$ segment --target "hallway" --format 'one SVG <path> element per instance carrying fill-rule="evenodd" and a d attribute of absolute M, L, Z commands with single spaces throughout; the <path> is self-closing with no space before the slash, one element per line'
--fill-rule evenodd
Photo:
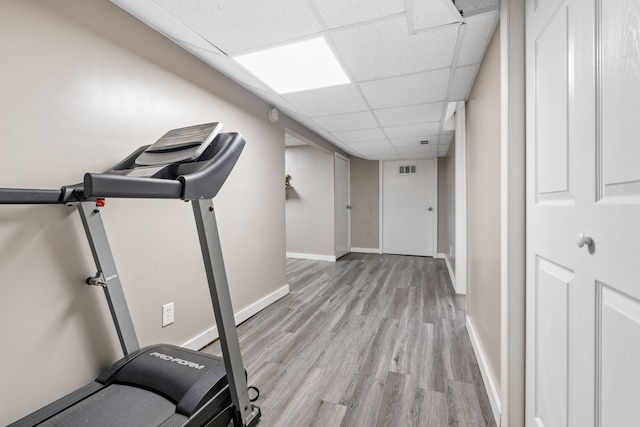
<path fill-rule="evenodd" d="M 351 253 L 335 262 L 287 259 L 287 277 L 291 293 L 238 327 L 239 337 L 250 385 L 260 388 L 261 425 L 272 427 L 284 426 L 430 426 L 495 426 L 489 402 L 465 327 L 465 297 L 454 294 L 443 260 L 421 257 Z M 217 342 L 203 351 L 220 354 L 220 348 Z"/>

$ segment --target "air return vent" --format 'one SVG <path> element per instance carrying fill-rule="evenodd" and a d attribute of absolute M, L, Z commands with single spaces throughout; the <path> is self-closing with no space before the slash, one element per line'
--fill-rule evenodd
<path fill-rule="evenodd" d="M 415 174 L 416 172 L 416 166 L 414 165 L 408 165 L 406 166 L 399 166 L 399 174 L 403 175 L 410 174 Z"/>

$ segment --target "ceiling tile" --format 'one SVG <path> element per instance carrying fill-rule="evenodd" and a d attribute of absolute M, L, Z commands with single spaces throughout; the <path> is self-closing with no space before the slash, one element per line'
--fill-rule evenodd
<path fill-rule="evenodd" d="M 366 157 L 369 160 L 388 161 L 396 161 L 401 159 L 397 153 L 393 154 L 385 155 L 370 155 Z"/>
<path fill-rule="evenodd" d="M 445 133 L 441 134 L 439 142 L 440 145 L 448 145 L 452 142 L 454 137 L 454 133 L 450 133 L 446 134 Z"/>
<path fill-rule="evenodd" d="M 431 158 L 435 158 L 437 157 L 437 153 L 404 153 L 406 154 L 401 154 L 401 158 L 404 159 L 420 159 Z"/>
<path fill-rule="evenodd" d="M 360 112 L 319 117 L 312 118 L 314 121 L 328 131 L 333 132 L 352 130 L 365 129 L 377 127 L 378 124 L 373 115 L 369 110 Z"/>
<path fill-rule="evenodd" d="M 272 0 L 268 2 L 256 2 L 252 0 L 151 0 L 151 4 L 167 12 L 193 31 L 191 39 L 184 30 L 175 41 L 280 110 L 346 152 L 383 160 L 398 159 L 397 146 L 405 155 L 425 157 L 428 150 L 442 153 L 449 148 L 454 135 L 450 130 L 439 136 L 440 120 L 447 102 L 468 98 L 479 65 L 499 17 L 498 0 L 455 0 L 455 7 L 450 0 Z M 226 55 L 251 51 L 268 46 L 280 45 L 290 40 L 301 40 L 324 32 L 332 41 L 332 48 L 356 83 L 283 95 L 276 94 Z M 460 54 L 455 71 L 451 69 L 461 18 L 455 8 L 464 10 L 464 36 L 460 41 Z M 428 146 L 419 146 L 419 140 L 431 140 Z M 160 28 L 169 37 L 173 34 Z"/>
<path fill-rule="evenodd" d="M 439 132 L 440 122 L 433 122 L 431 123 L 426 123 L 410 125 L 384 127 L 384 131 L 389 138 L 410 138 L 417 137 L 421 139 L 429 135 L 437 134 Z"/>
<path fill-rule="evenodd" d="M 480 63 L 483 57 L 497 24 L 499 17 L 499 11 L 495 11 L 476 15 L 465 18 L 466 23 L 457 65 L 460 66 Z"/>
<path fill-rule="evenodd" d="M 417 34 L 409 35 L 405 16 L 400 16 L 395 18 L 333 32 L 332 36 L 339 56 L 353 76 L 358 81 L 369 80 L 412 73 L 451 66 L 458 32 L 457 26 L 448 26 Z"/>
<path fill-rule="evenodd" d="M 368 109 L 367 105 L 354 84 L 349 84 L 287 94 L 282 96 L 284 99 L 310 117 L 323 116 L 363 111 Z"/>
<path fill-rule="evenodd" d="M 377 0 L 355 1 L 333 0 L 314 0 L 314 5 L 324 20 L 328 28 L 335 28 L 362 22 L 400 13 L 405 12 L 405 5 L 404 0 Z"/>
<path fill-rule="evenodd" d="M 414 31 L 418 31 L 429 28 L 458 22 L 462 22 L 462 18 L 455 6 L 450 0 L 407 0 L 407 18 L 409 21 L 409 25 Z"/>
<path fill-rule="evenodd" d="M 395 138 L 390 140 L 392 145 L 397 148 L 400 147 L 413 147 L 420 146 L 420 140 L 429 140 L 430 142 L 427 146 L 433 147 L 437 147 L 439 139 L 437 135 L 432 135 L 424 137 L 404 138 Z"/>
<path fill-rule="evenodd" d="M 333 132 L 333 135 L 340 140 L 344 142 L 356 142 L 363 141 L 382 140 L 386 139 L 385 135 L 380 128 L 374 128 L 372 129 L 358 130 L 338 132 Z"/>
<path fill-rule="evenodd" d="M 429 122 L 438 121 L 441 117 L 445 103 L 439 102 L 437 103 L 423 104 L 385 109 L 375 110 L 374 112 L 379 121 L 382 126 L 391 126 Z"/>
<path fill-rule="evenodd" d="M 475 11 L 481 9 L 492 7 L 498 7 L 501 0 L 457 0 L 456 5 L 457 9 L 462 10 L 466 15 L 470 12 Z"/>
<path fill-rule="evenodd" d="M 366 155 L 376 155 L 383 156 L 394 155 L 397 157 L 398 153 L 395 149 L 391 148 L 381 148 L 369 149 L 361 148 L 363 149 L 355 150 L 359 153 Z"/>
<path fill-rule="evenodd" d="M 255 91 L 269 95 L 274 93 L 272 89 L 248 71 L 237 62 L 192 32 L 190 33 L 200 40 L 198 45 L 194 44 L 191 39 L 187 41 L 171 39 L 177 44 L 185 50 L 191 53 L 222 73 L 228 76 L 232 76 L 233 80 L 241 84 L 255 89 Z"/>
<path fill-rule="evenodd" d="M 450 131 L 455 130 L 455 117 L 451 116 L 453 117 L 445 118 L 444 120 L 442 128 L 442 131 Z"/>
<path fill-rule="evenodd" d="M 451 91 L 449 98 L 450 101 L 467 100 L 474 82 L 478 67 L 478 65 L 467 65 L 469 66 L 458 67 L 455 69 L 454 74 Z"/>
<path fill-rule="evenodd" d="M 440 150 L 439 148 L 438 153 L 440 156 L 445 156 L 448 152 L 450 148 L 449 144 L 444 146 L 440 146 Z"/>
<path fill-rule="evenodd" d="M 444 69 L 404 76 L 359 83 L 365 97 L 373 109 L 379 109 L 416 104 L 422 104 L 444 100 L 448 83 L 450 68 L 444 68 Z"/>
<path fill-rule="evenodd" d="M 349 147 L 359 152 L 363 150 L 369 150 L 390 149 L 394 149 L 387 140 L 373 140 L 371 141 L 365 141 L 350 143 L 347 144 Z"/>
<path fill-rule="evenodd" d="M 221 50 L 227 53 L 231 53 L 263 46 L 322 31 L 321 25 L 306 2 L 291 0 L 274 0 L 266 1 L 244 0 L 194 0 L 190 1 L 172 0 L 152 0 L 179 19 Z"/>
<path fill-rule="evenodd" d="M 408 146 L 406 147 L 396 147 L 396 151 L 400 154 L 427 153 L 431 154 L 432 153 L 434 154 L 438 152 L 438 147 L 426 146 Z"/>

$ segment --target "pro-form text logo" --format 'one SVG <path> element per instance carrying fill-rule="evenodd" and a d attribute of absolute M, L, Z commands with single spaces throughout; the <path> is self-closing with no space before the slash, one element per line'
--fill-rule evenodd
<path fill-rule="evenodd" d="M 179 358 L 175 358 L 171 356 L 161 353 L 157 352 L 153 352 L 148 355 L 170 362 L 173 362 L 181 365 L 196 369 L 201 369 L 205 367 L 205 365 L 201 365 L 185 360 Z"/>

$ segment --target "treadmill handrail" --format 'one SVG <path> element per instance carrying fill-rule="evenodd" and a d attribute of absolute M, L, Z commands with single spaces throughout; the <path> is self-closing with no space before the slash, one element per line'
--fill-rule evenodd
<path fill-rule="evenodd" d="M 63 198 L 64 193 L 62 190 L 40 189 L 22 189 L 2 188 L 0 191 L 0 204 L 59 204 L 64 203 Z"/>
<path fill-rule="evenodd" d="M 89 201 L 108 197 L 126 198 L 181 199 L 190 200 L 211 199 L 217 194 L 235 165 L 245 145 L 244 137 L 236 133 L 220 133 L 198 159 L 193 161 L 150 167 L 136 165 L 135 160 L 148 146 L 140 147 L 122 161 L 104 173 L 85 173 L 83 183 L 63 187 L 59 190 L 0 188 L 0 204 L 60 204 Z"/>
<path fill-rule="evenodd" d="M 182 190 L 182 183 L 178 181 L 174 180 L 140 177 L 131 177 L 122 175 L 91 173 L 86 173 L 84 179 L 84 191 L 87 196 L 95 198 L 104 198 L 108 197 L 121 198 L 143 198 L 166 199 L 177 199 L 181 198 Z"/>
<path fill-rule="evenodd" d="M 84 197 L 82 184 L 74 184 L 76 185 L 65 186 L 58 190 L 52 189 L 29 189 L 7 188 L 0 188 L 0 204 L 64 204 L 73 202 L 90 201 L 94 199 Z"/>

